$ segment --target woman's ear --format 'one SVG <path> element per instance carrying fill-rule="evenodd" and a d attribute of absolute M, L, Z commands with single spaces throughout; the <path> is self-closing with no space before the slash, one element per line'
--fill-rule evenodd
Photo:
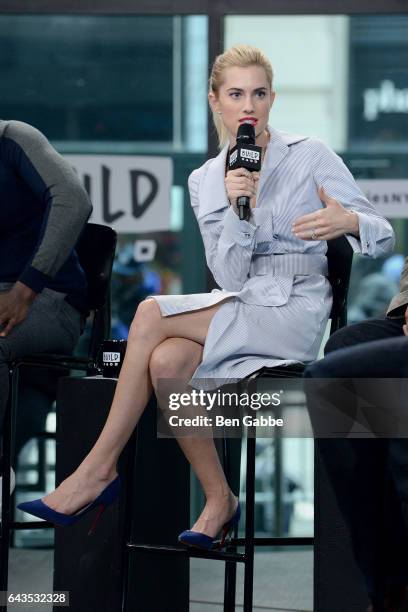
<path fill-rule="evenodd" d="M 274 103 L 275 98 L 276 94 L 276 92 L 272 90 L 271 93 L 271 100 L 270 109 L 271 109 Z"/>
<path fill-rule="evenodd" d="M 218 102 L 216 95 L 211 91 L 208 94 L 208 99 L 211 110 L 216 113 L 219 113 Z"/>

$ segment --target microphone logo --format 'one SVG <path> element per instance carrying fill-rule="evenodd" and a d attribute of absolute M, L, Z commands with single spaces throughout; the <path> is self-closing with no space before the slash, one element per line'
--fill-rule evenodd
<path fill-rule="evenodd" d="M 249 161 L 255 162 L 255 163 L 260 161 L 260 152 L 256 150 L 246 149 L 242 148 L 241 150 L 240 148 L 240 157 Z"/>
<path fill-rule="evenodd" d="M 230 165 L 234 164 L 237 158 L 238 152 L 238 151 L 236 148 L 231 154 L 229 158 L 229 163 Z"/>

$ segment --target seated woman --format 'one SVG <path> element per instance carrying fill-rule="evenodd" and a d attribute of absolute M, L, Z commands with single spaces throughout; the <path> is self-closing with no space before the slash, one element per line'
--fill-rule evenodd
<path fill-rule="evenodd" d="M 331 289 L 327 277 L 326 241 L 345 234 L 355 250 L 369 256 L 384 255 L 393 248 L 393 229 L 366 199 L 340 158 L 317 139 L 283 133 L 268 126 L 269 115 L 275 96 L 271 63 L 260 50 L 249 46 L 237 46 L 216 57 L 210 77 L 209 100 L 222 151 L 189 176 L 191 202 L 202 234 L 208 266 L 221 289 L 205 294 L 149 297 L 139 305 L 130 329 L 126 356 L 108 419 L 96 444 L 74 473 L 61 483 L 56 490 L 42 499 L 20 505 L 21 509 L 59 524 L 72 524 L 94 505 L 111 501 L 117 494 L 118 485 L 116 465 L 120 454 L 144 410 L 153 389 L 159 394 L 158 381 L 168 378 L 188 379 L 193 387 L 205 378 L 207 388 L 217 386 L 217 380 L 239 380 L 262 367 L 316 359 L 331 307 Z M 182 437 L 178 441 L 204 489 L 207 504 L 190 531 L 182 533 L 182 543 L 210 548 L 221 527 L 231 528 L 239 518 L 238 501 L 228 485 L 212 439 Z M 228 151 L 235 144 L 238 127 L 244 122 L 250 122 L 255 128 L 256 144 L 262 147 L 264 155 L 261 173 L 252 173 L 244 169 L 227 170 Z M 239 220 L 236 202 L 241 195 L 250 198 L 250 220 Z"/>

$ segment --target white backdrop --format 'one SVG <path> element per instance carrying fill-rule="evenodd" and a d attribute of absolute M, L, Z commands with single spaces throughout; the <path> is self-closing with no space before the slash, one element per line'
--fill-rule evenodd
<path fill-rule="evenodd" d="M 92 222 L 110 225 L 119 233 L 140 233 L 170 230 L 170 196 L 173 177 L 173 166 L 171 157 L 154 156 L 90 155 L 63 155 L 75 169 L 89 194 L 93 205 Z"/>

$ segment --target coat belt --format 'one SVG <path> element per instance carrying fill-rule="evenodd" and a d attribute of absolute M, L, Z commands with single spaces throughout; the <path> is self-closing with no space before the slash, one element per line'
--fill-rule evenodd
<path fill-rule="evenodd" d="M 314 275 L 319 275 L 328 276 L 328 269 L 327 256 L 320 254 L 310 254 L 293 253 L 289 254 L 254 255 L 250 266 L 249 273 L 249 277 L 270 274 L 277 276 Z"/>

